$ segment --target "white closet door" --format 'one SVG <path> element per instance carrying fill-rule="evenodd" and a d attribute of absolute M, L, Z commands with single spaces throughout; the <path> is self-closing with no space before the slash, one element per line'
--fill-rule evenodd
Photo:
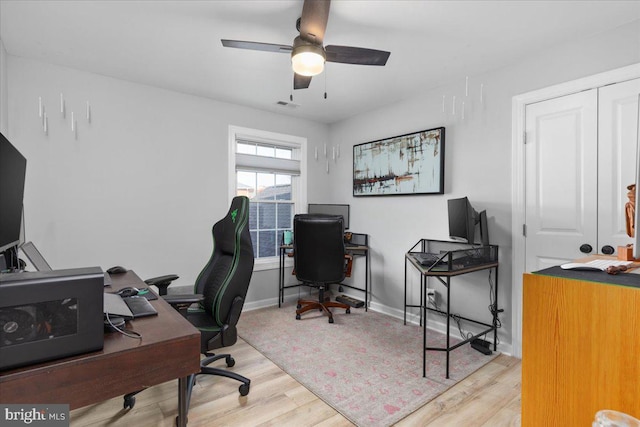
<path fill-rule="evenodd" d="M 597 252 L 597 89 L 586 91 L 526 106 L 525 186 L 526 212 L 526 271 L 533 271 L 560 264 L 587 255 L 579 250 L 581 246 L 587 244 L 593 248 L 593 253 Z"/>
<path fill-rule="evenodd" d="M 617 247 L 631 243 L 631 239 L 626 234 L 625 211 L 624 204 L 628 201 L 626 187 L 635 182 L 635 178 L 637 139 L 638 97 L 640 90 L 640 79 L 636 79 L 599 88 L 599 117 L 598 144 L 599 172 L 598 191 L 599 195 L 598 202 L 598 253 L 605 253 L 602 248 L 606 245 L 612 246 L 617 251 Z"/>

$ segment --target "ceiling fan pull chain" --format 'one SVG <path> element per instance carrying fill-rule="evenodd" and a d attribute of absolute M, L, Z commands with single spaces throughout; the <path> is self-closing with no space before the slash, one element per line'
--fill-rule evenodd
<path fill-rule="evenodd" d="M 327 78 L 328 70 L 329 69 L 325 68 L 324 78 L 325 88 L 324 95 L 324 99 L 327 99 Z"/>

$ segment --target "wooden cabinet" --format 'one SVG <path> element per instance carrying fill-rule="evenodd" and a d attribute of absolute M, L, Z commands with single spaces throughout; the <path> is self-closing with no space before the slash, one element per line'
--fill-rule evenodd
<path fill-rule="evenodd" d="M 538 274 L 524 274 L 523 310 L 522 405 L 522 426 L 590 426 L 597 411 L 601 409 L 614 409 L 640 418 L 640 288 L 570 279 Z"/>

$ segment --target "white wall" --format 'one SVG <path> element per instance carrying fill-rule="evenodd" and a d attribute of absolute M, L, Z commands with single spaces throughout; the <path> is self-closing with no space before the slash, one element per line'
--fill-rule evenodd
<path fill-rule="evenodd" d="M 34 241 L 55 269 L 96 265 L 107 268 L 117 263 L 133 269 L 143 278 L 172 273 L 181 275 L 180 283 L 192 283 L 211 253 L 211 228 L 228 210 L 228 128 L 229 124 L 306 137 L 311 145 L 328 140 L 328 129 L 326 125 L 119 80 L 8 55 L 9 107 L 10 130 L 8 137 L 28 159 L 25 199 L 26 239 Z M 257 300 L 277 297 L 277 273 L 270 271 L 255 273 L 248 299 Z M 48 135 L 44 134 L 38 115 L 38 97 L 43 99 L 49 119 Z M 76 140 L 70 126 L 71 110 L 75 113 L 78 130 Z M 66 101 L 66 119 L 60 112 L 60 93 Z M 85 118 L 86 100 L 91 104 L 91 124 Z"/>
<path fill-rule="evenodd" d="M 0 38 L 0 130 L 4 135 L 7 131 L 8 125 L 8 98 L 7 91 L 8 87 L 7 82 L 7 68 L 6 64 L 7 60 L 7 56 L 5 48 L 3 43 Z"/>
<path fill-rule="evenodd" d="M 477 209 L 488 209 L 492 243 L 500 245 L 500 305 L 505 309 L 501 339 L 508 347 L 511 341 L 511 102 L 514 95 L 640 61 L 639 25 L 637 21 L 609 33 L 557 47 L 506 68 L 470 78 L 470 96 L 465 120 L 442 112 L 442 97 L 464 96 L 464 75 L 443 87 L 425 91 L 408 100 L 332 125 L 325 125 L 24 59 L 0 52 L 0 80 L 8 81 L 6 119 L 0 119 L 9 130 L 7 137 L 29 158 L 25 199 L 27 239 L 34 241 L 55 268 L 122 264 L 136 270 L 142 278 L 168 273 L 180 274 L 182 283 L 192 283 L 211 251 L 210 227 L 228 209 L 227 128 L 230 124 L 307 137 L 309 141 L 309 202 L 351 203 L 352 230 L 371 234 L 373 302 L 378 308 L 401 315 L 403 303 L 404 254 L 419 238 L 447 238 L 446 199 L 467 195 Z M 352 198 L 352 145 L 442 125 L 446 127 L 445 195 Z M 488 318 L 487 273 L 474 273 L 480 287 L 467 280 L 454 281 L 454 311 Z M 277 293 L 277 270 L 255 273 L 247 300 L 274 299 Z M 326 175 L 323 162 L 313 160 L 313 146 L 322 147 L 325 142 L 341 145 L 341 156 Z M 67 111 L 78 111 L 78 136 L 75 140 L 68 121 L 58 111 L 60 92 L 67 98 Z M 50 114 L 48 135 L 44 135 L 37 114 L 38 97 L 42 97 Z M 356 261 L 353 281 L 363 282 L 364 263 Z M 92 124 L 83 119 L 86 100 L 91 102 Z M 478 104 L 479 83 L 484 83 L 485 104 Z M 409 280 L 416 295 L 417 277 Z"/>
<path fill-rule="evenodd" d="M 373 286 L 373 301 L 391 312 L 402 313 L 404 299 L 404 253 L 421 238 L 447 239 L 448 229 L 446 199 L 467 196 L 477 210 L 487 209 L 492 243 L 500 246 L 499 301 L 505 312 L 501 317 L 503 327 L 500 332 L 501 341 L 509 346 L 511 342 L 511 144 L 511 103 L 514 95 L 627 65 L 640 62 L 640 22 L 636 21 L 614 31 L 564 45 L 528 58 L 522 62 L 487 74 L 469 77 L 469 97 L 465 98 L 465 75 L 445 87 L 425 91 L 411 99 L 332 125 L 331 130 L 331 144 L 340 144 L 344 155 L 329 176 L 332 191 L 323 202 L 351 203 L 351 222 L 353 230 L 371 233 Z M 352 174 L 352 145 L 439 126 L 446 126 L 445 169 L 445 195 L 420 196 L 353 197 L 350 182 Z M 488 319 L 488 273 L 475 273 L 469 278 L 452 279 L 453 311 Z M 418 296 L 419 278 L 414 274 L 409 280 L 414 298 Z M 458 101 L 457 116 L 451 115 L 451 98 L 455 94 Z M 484 83 L 484 105 L 479 104 L 479 84 Z M 465 120 L 461 119 L 460 100 L 466 100 Z M 446 114 L 442 112 L 442 95 L 446 95 Z M 444 287 L 434 283 L 434 288 L 444 291 Z"/>

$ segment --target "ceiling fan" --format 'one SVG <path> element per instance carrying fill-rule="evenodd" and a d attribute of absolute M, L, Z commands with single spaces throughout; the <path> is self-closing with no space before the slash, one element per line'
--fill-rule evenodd
<path fill-rule="evenodd" d="M 304 0 L 301 17 L 297 20 L 296 27 L 300 34 L 293 40 L 293 46 L 258 42 L 221 39 L 222 45 L 228 47 L 273 52 L 290 53 L 294 72 L 294 89 L 304 89 L 309 87 L 312 77 L 323 71 L 325 61 L 330 62 L 363 65 L 385 66 L 391 52 L 356 47 L 332 45 L 323 46 L 323 41 L 328 20 L 330 0 Z"/>

